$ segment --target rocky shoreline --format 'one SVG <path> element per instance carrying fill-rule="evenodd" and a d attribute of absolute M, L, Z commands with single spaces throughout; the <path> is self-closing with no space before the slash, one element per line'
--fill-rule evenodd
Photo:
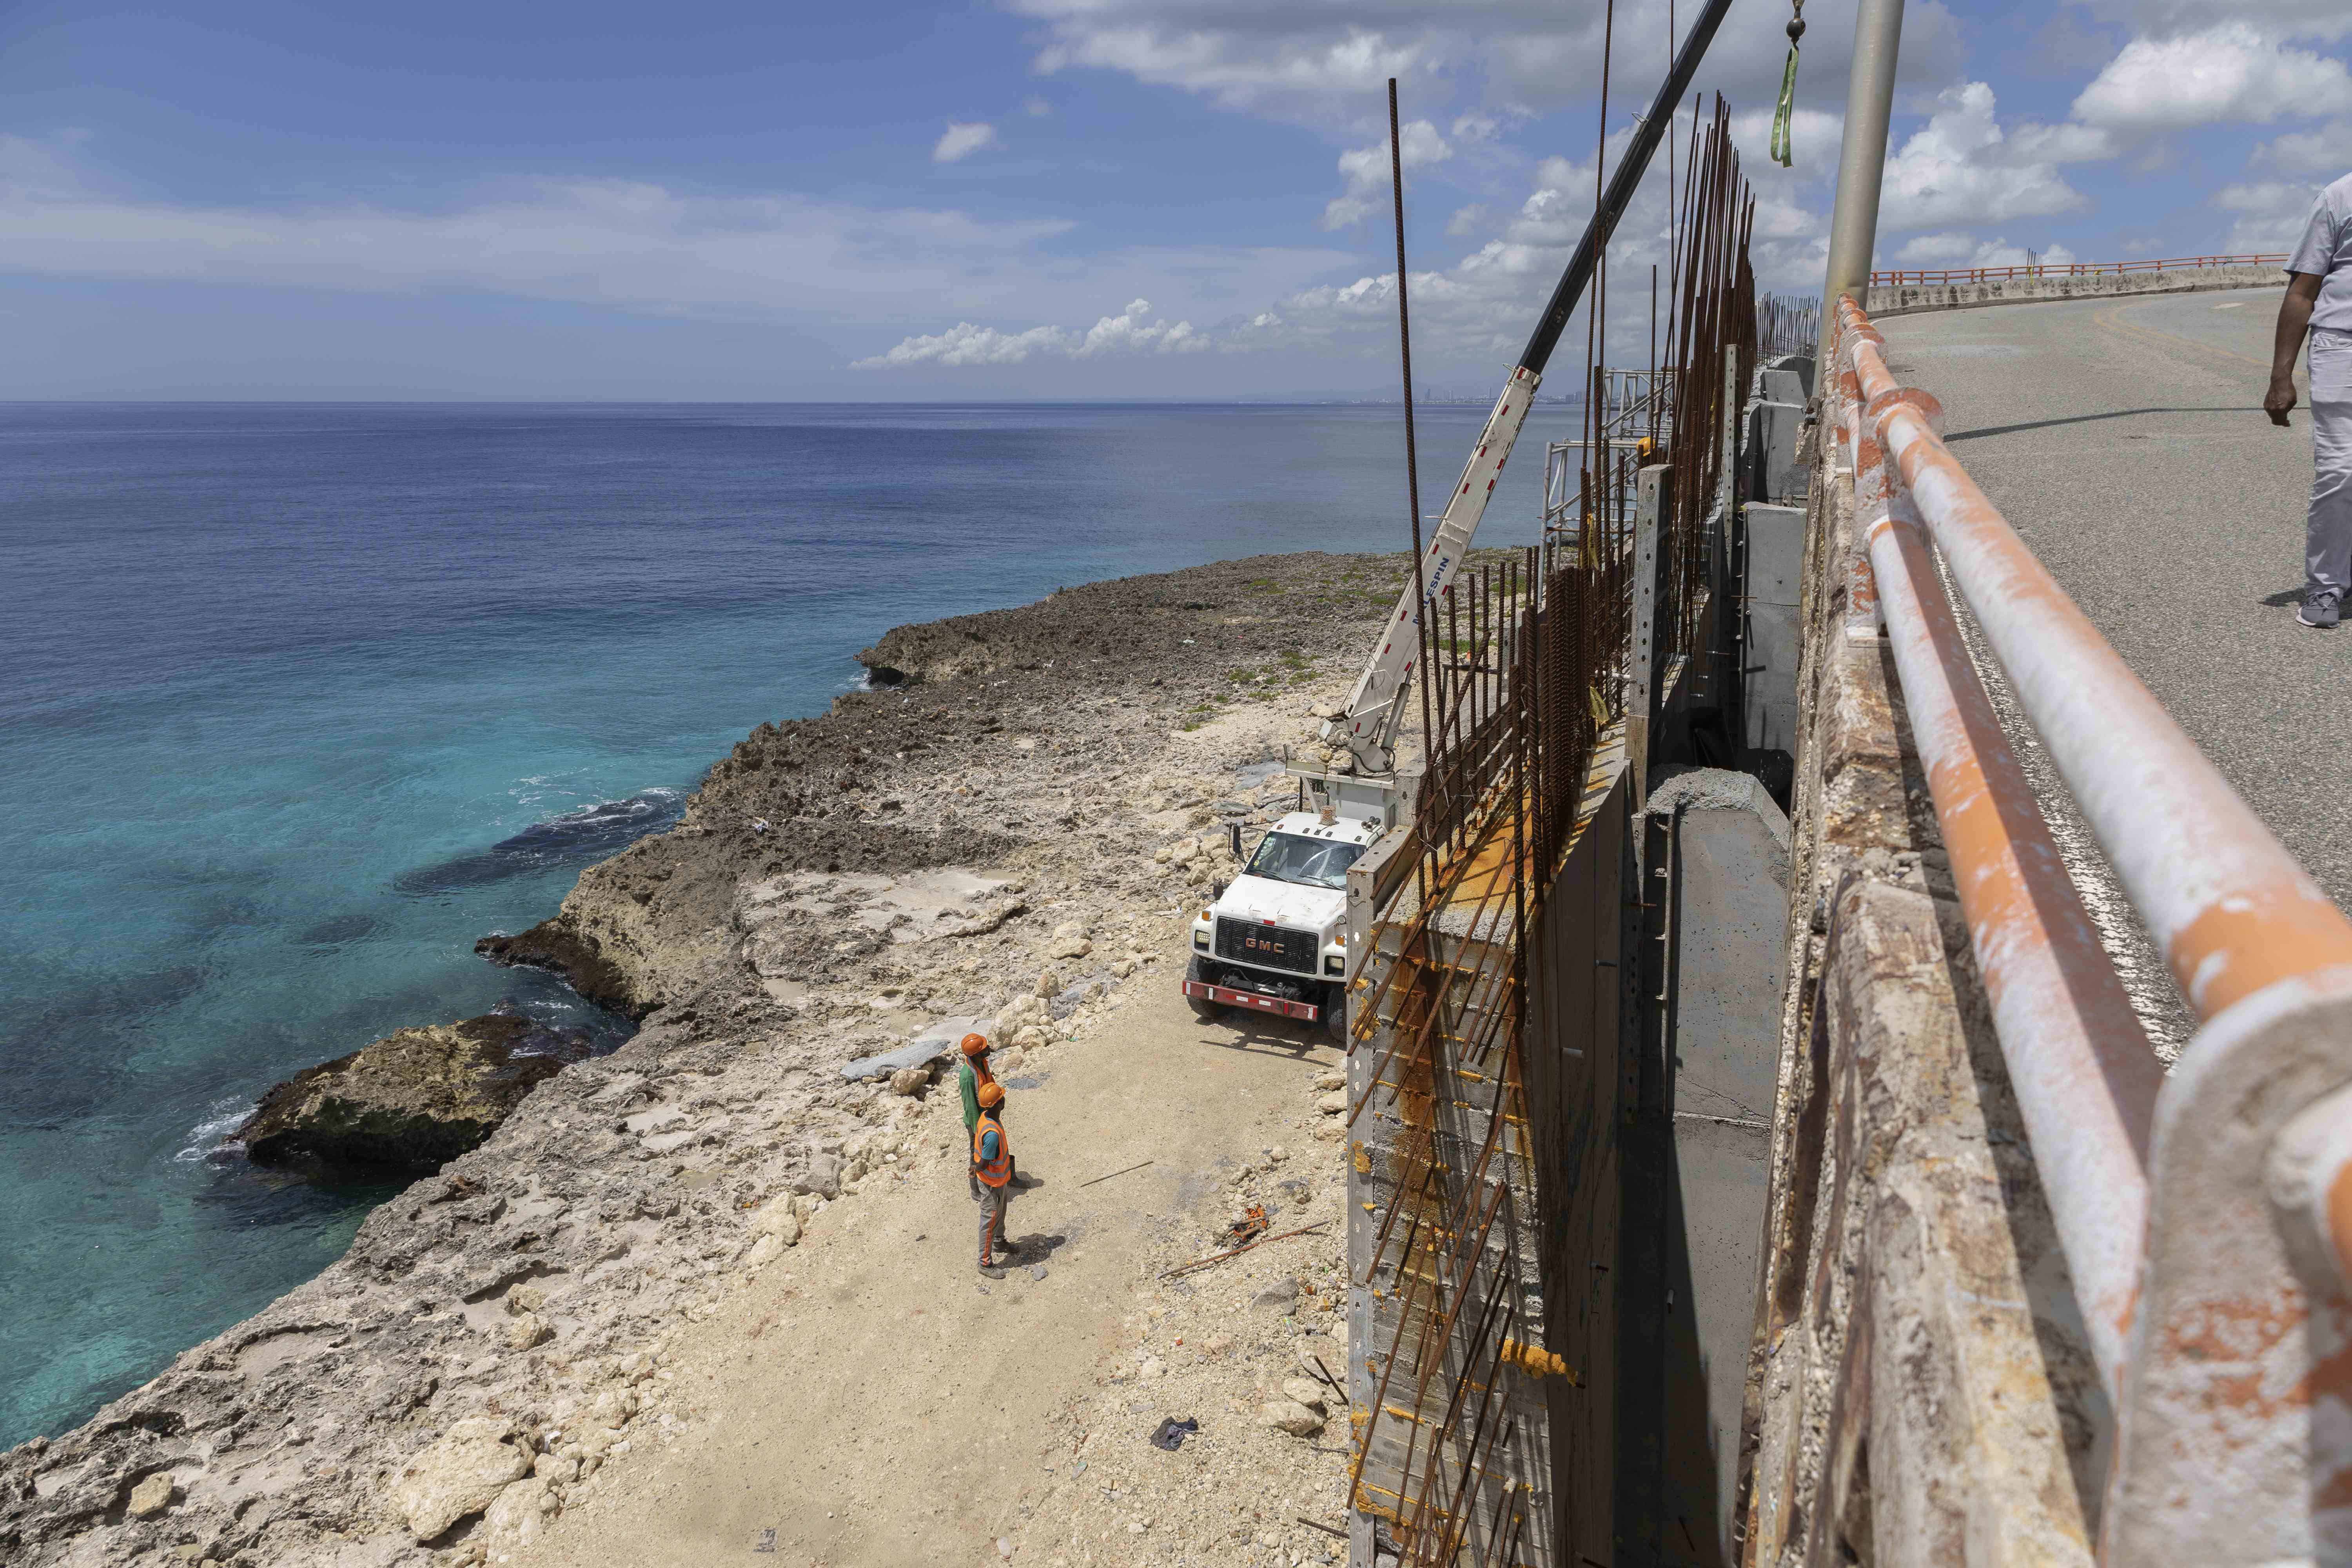
<path fill-rule="evenodd" d="M 341 1261 L 67 1433 L 0 1454 L 0 1560 L 33 1564 L 201 1563 L 363 1568 L 483 1561 L 502 1542 L 521 1543 L 613 1464 L 665 1399 L 664 1341 L 903 1159 L 944 1158 L 927 1073 L 856 1082 L 840 1068 L 965 1017 L 1031 1055 L 1082 1038 L 1108 995 L 1153 963 L 1171 900 L 1209 881 L 1224 820 L 1265 820 L 1284 805 L 1284 780 L 1235 773 L 1267 752 L 1268 715 L 1298 742 L 1354 667 L 1402 583 L 1402 557 L 1271 556 L 1066 589 L 1028 606 L 897 628 L 862 655 L 877 689 L 844 697 L 823 718 L 761 725 L 712 768 L 678 824 L 588 869 L 549 921 L 479 944 L 490 960 L 551 968 L 584 994 L 642 1024 L 614 1056 L 530 1074 L 496 1132 L 374 1212 Z M 341 1058 L 280 1088 L 314 1100 L 357 1058 Z"/>

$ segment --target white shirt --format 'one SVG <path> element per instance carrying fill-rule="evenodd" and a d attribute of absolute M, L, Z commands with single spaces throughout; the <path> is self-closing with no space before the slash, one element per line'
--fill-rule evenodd
<path fill-rule="evenodd" d="M 2325 187 L 2315 204 L 2300 243 L 2285 266 L 2288 272 L 2319 275 L 2325 278 L 2311 319 L 2312 327 L 2338 331 L 2352 331 L 2352 174 Z"/>

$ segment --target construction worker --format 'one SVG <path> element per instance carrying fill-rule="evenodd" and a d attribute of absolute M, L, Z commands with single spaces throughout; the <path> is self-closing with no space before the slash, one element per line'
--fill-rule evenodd
<path fill-rule="evenodd" d="M 2352 174 L 2347 174 L 2321 191 L 2294 253 L 2286 263 L 2288 281 L 2275 326 L 2273 370 L 2263 406 L 2273 422 L 2284 427 L 2297 398 L 2292 374 L 2307 339 L 2315 470 L 2307 513 L 2305 586 L 2298 621 L 2314 629 L 2331 630 L 2340 623 L 2347 587 L 2352 589 Z"/>
<path fill-rule="evenodd" d="M 982 1083 L 976 1092 L 977 1112 L 972 1136 L 971 1173 L 980 1199 L 978 1265 L 981 1273 L 993 1279 L 1005 1277 L 995 1255 L 998 1251 L 1012 1252 L 1005 1239 L 1007 1205 L 1012 1184 L 1012 1155 L 1001 1116 L 1005 1092 L 993 1079 Z"/>
<path fill-rule="evenodd" d="M 986 1036 L 974 1032 L 963 1037 L 960 1046 L 962 1059 L 958 1069 L 959 1089 L 968 1137 L 971 1136 L 980 1112 L 978 1092 L 982 1085 L 994 1082 L 989 1060 L 992 1046 Z M 1036 1177 L 1023 1177 L 1015 1168 L 1011 1185 L 1019 1190 L 1041 1184 Z M 976 1177 L 971 1187 L 975 1200 L 981 1195 Z"/>

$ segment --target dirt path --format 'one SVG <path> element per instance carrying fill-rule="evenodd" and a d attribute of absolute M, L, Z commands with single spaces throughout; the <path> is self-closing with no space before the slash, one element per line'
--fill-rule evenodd
<path fill-rule="evenodd" d="M 922 1151 L 814 1217 L 802 1244 L 673 1340 L 656 1381 L 669 1390 L 633 1428 L 659 1450 L 584 1485 L 534 1543 L 497 1560 L 532 1564 L 696 1565 L 764 1559 L 838 1568 L 1003 1561 L 1087 1563 L 1321 1561 L 1327 1538 L 1295 1524 L 1297 1511 L 1337 1520 L 1338 1480 L 1345 1418 L 1309 1440 L 1265 1426 L 1255 1404 L 1297 1373 L 1300 1343 L 1344 1377 L 1345 1340 L 1319 1332 L 1340 1322 L 1306 1290 L 1296 1309 L 1232 1304 L 1336 1261 L 1341 1147 L 1317 1108 L 1318 1081 L 1340 1058 L 1322 1035 L 1295 1025 L 1201 1023 L 1176 993 L 1183 929 L 1171 920 L 1161 960 L 1087 1039 L 1055 1047 L 1016 1077 L 1007 1123 L 1023 1169 L 1046 1184 L 1013 1202 L 1011 1230 L 1041 1266 L 992 1282 L 976 1275 L 975 1210 L 966 1193 L 953 1083 L 934 1087 L 921 1113 Z M 1244 1166 L 1241 1194 L 1276 1209 L 1274 1230 L 1330 1219 L 1322 1234 L 1271 1244 L 1182 1286 L 1157 1284 L 1152 1272 L 1213 1248 Z M 1172 1455 L 1144 1441 L 1163 1415 L 1199 1419 L 1202 1434 Z M 1150 1167 L 1087 1187 L 1078 1184 L 1145 1160 Z"/>

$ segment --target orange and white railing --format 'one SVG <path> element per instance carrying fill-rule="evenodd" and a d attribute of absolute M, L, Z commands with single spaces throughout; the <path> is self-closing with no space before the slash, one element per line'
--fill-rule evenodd
<path fill-rule="evenodd" d="M 2059 586 L 1944 445 L 1937 400 L 1895 381 L 1868 316 L 1843 296 L 1824 424 L 1855 484 L 1854 603 L 1882 616 L 2007 1065 L 2116 1425 L 2100 1548 L 2105 1563 L 2336 1562 L 2352 1551 L 2352 928 Z M 2168 1074 L 2150 1048 L 1979 679 L 1929 552 L 1932 545 L 2203 1026 Z M 1875 635 L 1864 612 L 1850 612 L 1848 635 Z"/>
<path fill-rule="evenodd" d="M 1873 288 L 1959 284 L 2015 279 L 2095 276 L 2251 265 L 2283 265 L 2289 258 L 2283 253 L 2206 256 L 2116 262 L 2032 262 L 2021 265 L 1938 269 L 1903 269 L 1872 272 L 1868 281 Z"/>

